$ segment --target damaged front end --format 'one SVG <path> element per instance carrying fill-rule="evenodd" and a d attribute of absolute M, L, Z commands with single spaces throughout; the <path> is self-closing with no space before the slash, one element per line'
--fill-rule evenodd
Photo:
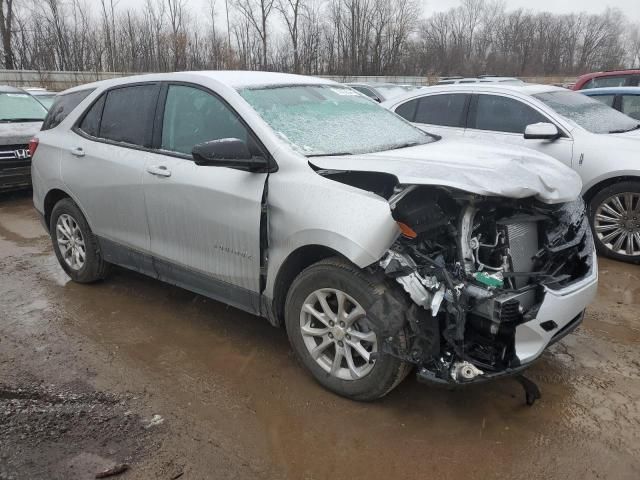
<path fill-rule="evenodd" d="M 592 239 L 582 200 L 559 204 L 545 204 L 533 198 L 515 199 L 482 196 L 444 188 L 420 186 L 411 186 L 398 190 L 389 200 L 394 217 L 403 232 L 377 265 L 385 275 L 401 285 L 415 306 L 406 310 L 404 325 L 410 332 L 409 342 L 400 342 L 393 331 L 388 334 L 382 350 L 417 365 L 420 380 L 448 384 L 463 384 L 518 373 L 538 357 L 547 346 L 571 331 L 581 322 L 584 309 L 595 293 L 597 273 Z"/>

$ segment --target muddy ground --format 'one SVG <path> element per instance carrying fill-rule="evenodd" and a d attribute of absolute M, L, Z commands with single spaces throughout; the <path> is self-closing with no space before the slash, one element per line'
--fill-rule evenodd
<path fill-rule="evenodd" d="M 59 266 L 27 195 L 0 196 L 0 479 L 89 479 L 102 470 L 125 462 L 130 468 L 118 478 L 141 479 L 270 478 L 281 479 L 426 479 L 535 479 L 640 479 L 640 267 L 602 260 L 599 294 L 580 330 L 553 347 L 527 374 L 541 386 L 543 398 L 531 408 L 524 405 L 522 391 L 514 381 L 506 380 L 454 392 L 420 385 L 411 377 L 383 400 L 369 404 L 351 402 L 324 391 L 297 365 L 283 331 L 270 327 L 267 322 L 205 298 L 123 270 L 116 270 L 105 283 L 87 286 L 71 283 Z"/>

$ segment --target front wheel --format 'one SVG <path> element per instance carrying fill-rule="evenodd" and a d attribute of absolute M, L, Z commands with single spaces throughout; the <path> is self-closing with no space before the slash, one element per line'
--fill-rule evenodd
<path fill-rule="evenodd" d="M 298 358 L 320 384 L 339 395 L 358 400 L 369 401 L 384 396 L 399 384 L 409 371 L 409 365 L 395 357 L 381 352 L 382 336 L 379 326 L 383 325 L 384 319 L 374 318 L 369 308 L 383 296 L 388 294 L 386 286 L 347 262 L 340 259 L 335 258 L 318 262 L 305 270 L 294 280 L 287 297 L 285 311 L 285 318 L 288 336 Z M 397 335 L 401 342 L 406 342 L 405 331 Z"/>
<path fill-rule="evenodd" d="M 593 232 L 597 250 L 602 255 L 618 260 L 636 263 L 640 263 L 640 181 L 626 181 L 614 184 L 601 190 L 591 199 L 589 207 Z"/>

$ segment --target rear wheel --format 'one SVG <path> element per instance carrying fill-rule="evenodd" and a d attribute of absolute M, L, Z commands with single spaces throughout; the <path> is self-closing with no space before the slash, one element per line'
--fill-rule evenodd
<path fill-rule="evenodd" d="M 640 181 L 627 181 L 617 183 L 603 189 L 590 200 L 590 207 L 591 223 L 598 252 L 603 255 L 614 259 L 636 263 L 640 263 Z"/>
<path fill-rule="evenodd" d="M 107 275 L 108 264 L 104 260 L 97 239 L 93 234 L 83 214 L 74 202 L 69 197 L 59 201 L 53 208 L 50 221 L 50 232 L 54 250 L 60 264 L 67 274 L 75 281 L 81 283 L 91 283 L 102 279 Z"/>
<path fill-rule="evenodd" d="M 287 296 L 285 312 L 287 330 L 290 341 L 297 356 L 320 384 L 337 394 L 358 400 L 372 400 L 382 397 L 398 385 L 408 372 L 409 365 L 390 355 L 380 352 L 382 337 L 379 326 L 384 319 L 374 318 L 368 308 L 385 295 L 389 295 L 386 286 L 347 262 L 336 258 L 321 261 L 304 270 L 294 281 Z M 406 334 L 402 332 L 398 335 L 402 342 L 406 342 Z"/>

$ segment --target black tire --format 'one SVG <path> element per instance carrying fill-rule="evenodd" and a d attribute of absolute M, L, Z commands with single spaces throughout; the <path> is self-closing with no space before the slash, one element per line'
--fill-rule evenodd
<path fill-rule="evenodd" d="M 597 251 L 601 255 L 617 260 L 634 263 L 640 263 L 640 254 L 632 255 L 626 254 L 622 254 L 613 250 L 610 245 L 605 244 L 596 230 L 595 225 L 596 215 L 601 205 L 609 199 L 617 195 L 627 193 L 631 193 L 636 196 L 640 196 L 640 181 L 631 180 L 617 183 L 604 188 L 596 193 L 591 199 L 589 203 L 589 218 Z M 639 214 L 629 217 L 630 225 L 636 225 L 640 228 L 640 197 L 635 206 L 635 210 Z"/>
<path fill-rule="evenodd" d="M 370 308 L 383 297 L 392 295 L 391 287 L 381 280 L 377 279 L 341 258 L 331 258 L 317 262 L 300 273 L 293 282 L 288 292 L 285 307 L 285 320 L 288 336 L 296 356 L 322 386 L 339 395 L 359 401 L 371 401 L 383 397 L 398 385 L 409 372 L 411 365 L 393 356 L 379 352 L 371 371 L 363 378 L 352 380 L 346 380 L 333 376 L 319 365 L 312 357 L 304 341 L 301 331 L 301 311 L 306 298 L 317 290 L 327 288 L 340 290 L 358 302 L 367 313 L 372 330 L 376 333 L 378 346 L 383 338 L 377 325 L 384 325 L 384 318 L 373 318 Z M 402 348 L 406 347 L 407 334 L 404 329 L 395 336 L 400 340 Z"/>
<path fill-rule="evenodd" d="M 73 281 L 80 283 L 92 283 L 104 279 L 108 272 L 109 265 L 103 258 L 97 238 L 93 234 L 84 216 L 76 204 L 70 198 L 65 198 L 56 203 L 52 211 L 49 228 L 53 246 L 56 256 L 61 266 Z M 58 243 L 58 232 L 56 227 L 58 220 L 62 215 L 68 215 L 75 221 L 81 233 L 84 240 L 85 248 L 85 256 L 84 265 L 79 269 L 75 269 L 68 265 L 63 256 Z"/>

